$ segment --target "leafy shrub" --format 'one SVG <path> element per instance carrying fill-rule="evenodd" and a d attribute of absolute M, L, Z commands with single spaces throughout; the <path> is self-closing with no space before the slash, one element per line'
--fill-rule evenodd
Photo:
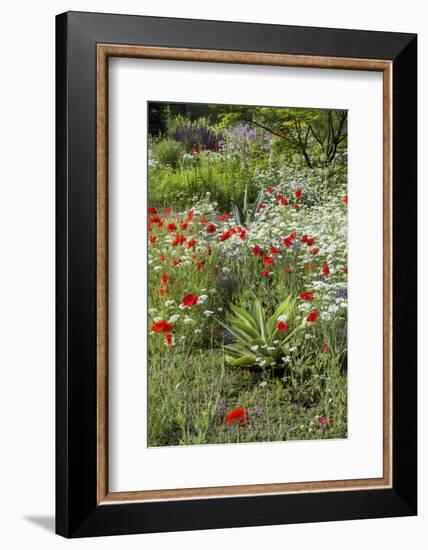
<path fill-rule="evenodd" d="M 178 165 L 180 157 L 183 151 L 183 147 L 179 142 L 172 140 L 163 140 L 156 146 L 155 153 L 156 158 L 160 164 L 165 165 L 170 165 L 171 167 L 175 167 Z"/>

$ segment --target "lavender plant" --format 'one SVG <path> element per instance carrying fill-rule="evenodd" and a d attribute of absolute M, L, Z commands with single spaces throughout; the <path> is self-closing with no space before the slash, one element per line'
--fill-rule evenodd
<path fill-rule="evenodd" d="M 217 150 L 219 142 L 222 140 L 222 135 L 216 132 L 210 127 L 205 119 L 199 119 L 195 121 L 185 119 L 180 117 L 171 130 L 170 135 L 172 139 L 181 143 L 184 145 L 187 151 L 194 149 L 212 149 Z"/>

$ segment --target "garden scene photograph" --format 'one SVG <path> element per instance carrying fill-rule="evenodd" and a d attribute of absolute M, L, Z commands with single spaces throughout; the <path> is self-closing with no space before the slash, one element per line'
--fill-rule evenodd
<path fill-rule="evenodd" d="M 284 107 L 148 102 L 148 207 L 147 211 L 148 297 L 148 410 L 148 447 L 347 438 L 347 292 L 348 276 L 347 253 L 347 184 L 348 112 L 343 110 Z"/>

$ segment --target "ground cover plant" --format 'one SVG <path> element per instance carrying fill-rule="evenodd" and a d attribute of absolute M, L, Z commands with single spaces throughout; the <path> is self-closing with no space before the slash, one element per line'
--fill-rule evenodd
<path fill-rule="evenodd" d="M 347 433 L 347 112 L 327 110 L 183 104 L 149 103 L 148 182 L 148 445 L 156 446 L 345 438 Z"/>

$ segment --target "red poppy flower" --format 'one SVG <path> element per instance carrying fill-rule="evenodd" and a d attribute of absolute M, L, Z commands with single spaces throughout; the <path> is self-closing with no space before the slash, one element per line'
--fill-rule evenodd
<path fill-rule="evenodd" d="M 205 262 L 200 262 L 196 264 L 196 268 L 199 270 L 203 270 L 205 265 Z"/>
<path fill-rule="evenodd" d="M 181 245 L 185 243 L 187 239 L 184 235 L 178 233 L 172 243 L 172 246 L 175 247 L 179 245 Z"/>
<path fill-rule="evenodd" d="M 267 192 L 271 194 L 274 192 L 274 188 L 270 187 L 267 189 L 266 190 Z"/>
<path fill-rule="evenodd" d="M 193 248 L 196 246 L 197 242 L 197 240 L 193 238 L 187 242 L 186 246 L 188 249 Z"/>
<path fill-rule="evenodd" d="M 263 277 L 269 277 L 272 272 L 266 269 L 264 270 L 262 270 L 261 273 Z"/>
<path fill-rule="evenodd" d="M 289 328 L 289 324 L 283 321 L 279 321 L 276 326 L 277 329 L 282 332 L 283 331 L 287 330 Z"/>
<path fill-rule="evenodd" d="M 227 221 L 228 219 L 228 215 L 229 214 L 226 213 L 218 215 L 218 221 L 223 222 Z"/>
<path fill-rule="evenodd" d="M 283 242 L 284 246 L 288 248 L 289 247 L 293 244 L 293 238 L 290 236 L 285 238 L 284 237 Z"/>
<path fill-rule="evenodd" d="M 163 221 L 159 221 L 157 224 L 158 229 L 159 228 L 163 227 L 164 223 Z"/>
<path fill-rule="evenodd" d="M 181 260 L 179 259 L 175 259 L 172 261 L 172 265 L 176 266 L 180 264 L 181 264 Z"/>
<path fill-rule="evenodd" d="M 327 343 L 324 342 L 322 345 L 322 349 L 323 353 L 329 353 L 330 351 L 330 349 Z"/>
<path fill-rule="evenodd" d="M 279 249 L 274 246 L 273 246 L 269 249 L 269 253 L 272 254 L 280 254 L 280 249 Z"/>
<path fill-rule="evenodd" d="M 286 197 L 282 197 L 281 201 L 282 205 L 286 206 L 288 205 L 288 201 Z"/>
<path fill-rule="evenodd" d="M 303 234 L 301 240 L 301 242 L 306 243 L 308 240 L 308 236 L 307 234 Z"/>
<path fill-rule="evenodd" d="M 319 416 L 318 421 L 320 427 L 325 428 L 332 424 L 333 424 L 333 420 L 329 418 L 327 418 L 323 416 Z"/>
<path fill-rule="evenodd" d="M 307 246 L 311 247 L 314 243 L 315 242 L 315 238 L 308 238 L 306 241 Z"/>
<path fill-rule="evenodd" d="M 173 325 L 169 323 L 165 320 L 162 320 L 152 325 L 151 330 L 156 333 L 169 332 L 173 331 Z"/>
<path fill-rule="evenodd" d="M 165 284 L 168 282 L 168 278 L 167 274 L 163 273 L 161 277 L 162 282 Z"/>
<path fill-rule="evenodd" d="M 164 216 L 165 218 L 168 217 L 171 212 L 171 208 L 169 207 L 167 207 L 164 212 Z"/>
<path fill-rule="evenodd" d="M 220 236 L 218 240 L 221 242 L 223 242 L 231 237 L 235 232 L 236 231 L 232 228 L 230 229 L 221 235 Z"/>
<path fill-rule="evenodd" d="M 157 215 L 153 216 L 151 216 L 149 220 L 150 223 L 159 223 L 161 220 L 159 216 Z"/>
<path fill-rule="evenodd" d="M 198 296 L 197 296 L 193 294 L 189 294 L 185 296 L 182 301 L 182 305 L 186 307 L 190 307 L 196 304 L 198 300 Z"/>
<path fill-rule="evenodd" d="M 302 190 L 303 189 L 299 188 L 295 191 L 295 195 L 296 199 L 300 199 L 302 195 Z"/>
<path fill-rule="evenodd" d="M 187 223 L 182 223 L 181 225 L 181 229 L 184 231 L 187 229 L 188 225 Z"/>
<path fill-rule="evenodd" d="M 168 258 L 164 256 L 160 256 L 162 257 L 159 257 L 159 261 L 162 262 L 166 261 L 167 259 Z"/>
<path fill-rule="evenodd" d="M 318 248 L 314 248 L 313 250 L 312 248 L 312 253 L 313 255 L 317 255 L 319 253 L 320 249 Z"/>
<path fill-rule="evenodd" d="M 314 293 L 309 291 L 305 291 L 301 293 L 300 296 L 301 299 L 307 301 L 312 301 L 314 298 Z"/>
<path fill-rule="evenodd" d="M 322 272 L 325 277 L 328 277 L 330 273 L 329 267 L 327 263 L 324 263 L 322 267 Z"/>
<path fill-rule="evenodd" d="M 282 198 L 282 195 L 281 194 L 277 194 L 275 198 L 278 203 L 281 202 Z"/>
<path fill-rule="evenodd" d="M 347 205 L 348 203 L 348 197 L 346 194 L 343 199 L 344 204 Z"/>
<path fill-rule="evenodd" d="M 318 311 L 313 311 L 312 313 L 307 316 L 306 320 L 309 322 L 315 322 L 317 320 L 318 316 Z"/>
<path fill-rule="evenodd" d="M 258 210 L 261 210 L 265 208 L 267 206 L 263 203 L 259 205 Z"/>
<path fill-rule="evenodd" d="M 275 258 L 273 257 L 265 256 L 262 261 L 266 265 L 273 265 L 275 262 Z"/>
<path fill-rule="evenodd" d="M 216 232 L 217 228 L 217 226 L 215 224 L 211 223 L 207 226 L 206 230 L 208 234 L 209 233 L 212 234 Z"/>
<path fill-rule="evenodd" d="M 208 223 L 209 219 L 208 221 L 208 218 L 199 218 L 197 221 L 199 222 L 197 223 L 204 224 Z"/>
<path fill-rule="evenodd" d="M 167 229 L 168 232 L 173 232 L 177 230 L 177 226 L 173 223 L 169 223 L 171 224 L 168 224 Z"/>
<path fill-rule="evenodd" d="M 252 253 L 257 256 L 260 256 L 264 254 L 262 248 L 260 246 L 256 245 L 254 245 L 251 249 Z"/>
<path fill-rule="evenodd" d="M 316 268 L 316 264 L 309 262 L 306 266 L 308 270 L 312 270 Z"/>
<path fill-rule="evenodd" d="M 151 244 L 155 244 L 157 240 L 157 237 L 155 236 L 150 236 L 149 239 Z"/>
<path fill-rule="evenodd" d="M 164 334 L 166 335 L 165 336 L 166 343 L 169 347 L 172 343 L 172 334 L 168 332 Z"/>
<path fill-rule="evenodd" d="M 245 240 L 246 238 L 246 232 L 247 231 L 243 230 L 239 232 L 239 236 L 241 240 Z"/>
<path fill-rule="evenodd" d="M 290 274 L 292 273 L 292 268 L 286 268 L 285 271 L 285 273 Z"/>
<path fill-rule="evenodd" d="M 247 409 L 244 407 L 237 407 L 228 414 L 225 420 L 225 423 L 229 425 L 234 423 L 238 423 L 242 427 L 246 425 L 248 421 L 248 416 Z"/>
<path fill-rule="evenodd" d="M 148 214 L 157 214 L 157 209 L 154 207 L 150 207 L 148 210 Z"/>

